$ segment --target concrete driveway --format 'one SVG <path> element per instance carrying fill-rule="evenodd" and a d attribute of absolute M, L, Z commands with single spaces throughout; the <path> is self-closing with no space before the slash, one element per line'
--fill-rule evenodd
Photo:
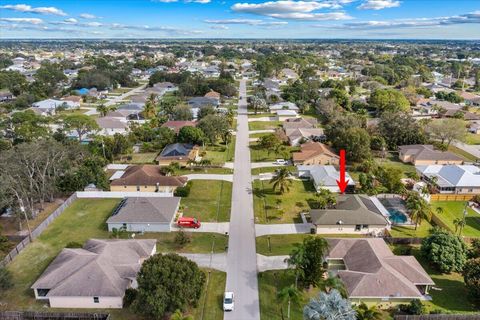
<path fill-rule="evenodd" d="M 214 223 L 206 222 L 201 222 L 201 227 L 197 229 L 191 228 L 183 228 L 184 229 L 182 230 L 186 232 L 205 233 L 214 233 L 225 234 L 229 232 L 229 223 L 227 222 Z M 172 231 L 178 231 L 182 228 L 177 227 L 176 225 L 175 225 L 171 227 Z"/>
<path fill-rule="evenodd" d="M 232 182 L 233 180 L 233 175 L 223 174 L 190 174 L 186 175 L 183 175 L 189 179 L 187 180 L 215 180 Z"/>
<path fill-rule="evenodd" d="M 255 130 L 249 131 L 249 135 L 255 134 L 268 133 L 273 133 L 276 131 L 273 129 L 266 129 L 264 130 Z"/>
<path fill-rule="evenodd" d="M 288 269 L 288 264 L 284 261 L 289 257 L 288 255 L 276 256 L 266 256 L 258 254 L 257 255 L 257 264 L 258 272 L 261 272 L 271 270 L 281 270 Z"/>
<path fill-rule="evenodd" d="M 283 167 L 286 165 L 277 164 L 273 162 L 255 162 L 251 163 L 251 165 L 252 170 L 254 168 L 274 167 Z"/>
<path fill-rule="evenodd" d="M 210 254 L 198 254 L 180 253 L 180 255 L 198 264 L 199 267 L 216 269 L 217 270 L 224 272 L 226 271 L 226 266 L 227 262 L 226 253 Z"/>
<path fill-rule="evenodd" d="M 310 228 L 313 226 L 309 223 L 299 223 L 297 224 L 255 224 L 255 230 L 256 236 L 270 235 L 293 234 L 305 234 L 310 233 Z"/>

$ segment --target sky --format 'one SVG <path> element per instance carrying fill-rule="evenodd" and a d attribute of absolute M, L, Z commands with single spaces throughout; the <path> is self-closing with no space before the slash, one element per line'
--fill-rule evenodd
<path fill-rule="evenodd" d="M 46 38 L 123 38 L 128 39 L 151 38 L 165 39 L 170 38 L 300 38 L 417 39 L 480 39 L 480 0 L 305 0 L 301 1 L 287 0 L 272 1 L 252 0 L 81 0 L 56 0 L 16 1 L 0 0 L 0 39 L 17 38 L 41 39 Z"/>

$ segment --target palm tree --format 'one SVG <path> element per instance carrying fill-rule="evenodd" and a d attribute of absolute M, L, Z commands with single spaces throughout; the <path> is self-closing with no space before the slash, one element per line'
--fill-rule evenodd
<path fill-rule="evenodd" d="M 281 168 L 277 173 L 270 181 L 271 184 L 273 184 L 272 187 L 273 191 L 274 191 L 278 188 L 281 194 L 282 194 L 289 191 L 291 186 L 292 182 L 289 178 L 291 175 L 290 171 L 286 168 Z"/>
<path fill-rule="evenodd" d="M 343 297 L 347 297 L 348 293 L 343 282 L 339 277 L 333 276 L 334 277 L 329 277 L 325 278 L 320 281 L 318 286 L 321 290 L 326 292 L 328 293 L 332 290 L 334 289 L 340 292 L 340 293 Z"/>
<path fill-rule="evenodd" d="M 148 98 L 145 104 L 144 111 L 143 109 L 143 114 L 146 119 L 151 119 L 155 117 L 157 112 L 156 107 L 156 96 L 153 92 Z"/>
<path fill-rule="evenodd" d="M 107 106 L 103 104 L 96 106 L 96 111 L 99 113 L 101 117 L 105 117 L 110 111 L 114 111 L 118 108 L 115 106 Z"/>
<path fill-rule="evenodd" d="M 432 213 L 431 209 L 429 204 L 415 192 L 409 192 L 407 199 L 406 206 L 410 213 L 410 217 L 415 223 L 415 231 L 418 227 L 424 219 L 425 220 L 430 221 Z"/>
<path fill-rule="evenodd" d="M 181 311 L 181 310 L 178 309 L 171 315 L 170 320 L 193 320 L 193 317 L 188 315 L 185 316 Z"/>
<path fill-rule="evenodd" d="M 380 310 L 378 309 L 376 305 L 372 305 L 370 308 L 363 302 L 355 308 L 357 313 L 357 320 L 381 320 L 382 318 L 382 314 Z"/>
<path fill-rule="evenodd" d="M 442 213 L 443 215 L 444 209 L 441 207 L 437 207 L 435 210 L 437 214 L 441 215 Z"/>
<path fill-rule="evenodd" d="M 290 316 L 291 302 L 298 303 L 300 299 L 300 293 L 298 289 L 293 285 L 292 285 L 285 287 L 277 293 L 277 297 L 281 302 L 283 304 L 288 301 L 287 315 L 287 319 L 290 319 Z M 283 308 L 281 308 L 282 317 L 283 319 Z"/>
<path fill-rule="evenodd" d="M 462 231 L 466 223 L 464 219 L 462 218 L 455 218 L 453 221 L 453 223 L 455 227 L 455 233 L 456 235 L 458 230 L 458 234 L 461 235 L 462 233 Z"/>

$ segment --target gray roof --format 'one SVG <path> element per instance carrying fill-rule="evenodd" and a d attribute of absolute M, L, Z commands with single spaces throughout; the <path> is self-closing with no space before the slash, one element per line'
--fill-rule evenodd
<path fill-rule="evenodd" d="M 306 128 L 314 128 L 317 123 L 318 123 L 316 119 L 314 118 L 305 118 L 307 119 L 301 118 L 295 118 L 291 119 L 287 119 L 287 120 L 283 122 L 282 126 L 285 130 L 289 129 Z"/>
<path fill-rule="evenodd" d="M 107 221 L 107 223 L 154 223 L 169 224 L 173 219 L 179 206 L 180 200 L 182 198 L 176 197 L 136 197 L 132 198 L 127 198 L 123 200 L 114 212 L 114 214 Z"/>
<path fill-rule="evenodd" d="M 473 165 L 420 165 L 416 166 L 416 170 L 420 173 L 430 178 L 434 177 L 438 178 L 436 184 L 441 187 L 480 187 L 480 169 Z"/>
<path fill-rule="evenodd" d="M 346 270 L 341 270 L 337 273 L 344 283 L 350 298 L 361 297 L 381 298 L 385 297 L 398 298 L 421 298 L 422 294 L 416 286 L 419 285 L 434 285 L 433 281 L 418 262 L 413 256 L 397 256 L 392 253 L 383 239 L 379 238 L 367 238 L 365 239 L 327 239 L 330 247 L 327 259 L 341 259 L 344 261 Z"/>
<path fill-rule="evenodd" d="M 141 267 L 141 262 L 152 254 L 156 245 L 156 240 L 132 240 L 105 240 L 91 239 L 80 249 L 63 249 L 60 253 L 47 268 L 37 281 L 32 285 L 31 289 L 49 289 L 47 297 L 65 297 L 97 296 L 122 297 Z"/>
<path fill-rule="evenodd" d="M 442 151 L 434 149 L 433 145 L 404 145 L 399 147 L 399 151 L 406 155 L 414 156 L 415 160 L 430 160 L 434 161 L 438 160 L 445 161 L 463 161 L 462 158 L 448 151 Z"/>
<path fill-rule="evenodd" d="M 144 107 L 144 103 L 125 103 L 127 104 L 123 104 L 117 107 L 117 110 L 122 110 L 139 111 L 143 111 Z"/>
<path fill-rule="evenodd" d="M 388 220 L 382 214 L 381 209 L 377 207 L 378 204 L 373 202 L 368 196 L 362 195 L 346 195 L 344 196 L 339 196 L 337 200 L 337 205 L 332 209 L 327 209 L 311 210 L 310 216 L 311 214 L 312 223 L 316 225 L 355 225 L 359 224 L 376 225 L 388 225 Z"/>
<path fill-rule="evenodd" d="M 188 100 L 188 105 L 193 108 L 200 108 L 209 106 L 213 106 L 214 107 L 219 105 L 219 103 L 218 99 L 209 97 L 194 97 Z"/>
<path fill-rule="evenodd" d="M 297 167 L 300 176 L 306 174 L 313 179 L 316 185 L 319 186 L 332 187 L 336 187 L 337 183 L 336 181 L 340 179 L 340 173 L 336 170 L 334 166 L 330 165 L 299 165 Z M 354 181 L 346 171 L 345 177 L 348 181 L 348 185 L 355 185 Z"/>
<path fill-rule="evenodd" d="M 175 143 L 174 144 L 170 144 L 165 147 L 160 154 L 161 157 L 167 157 L 184 156 L 188 156 L 190 151 L 193 149 L 193 145 L 189 144 Z"/>

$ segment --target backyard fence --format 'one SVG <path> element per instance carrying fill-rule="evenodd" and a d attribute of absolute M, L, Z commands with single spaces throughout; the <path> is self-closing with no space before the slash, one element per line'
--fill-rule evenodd
<path fill-rule="evenodd" d="M 456 314 L 430 314 L 426 315 L 396 315 L 394 316 L 394 320 L 479 320 L 480 318 L 480 314 L 472 314 L 468 315 Z"/>
<path fill-rule="evenodd" d="M 110 198 L 115 198 L 136 197 L 172 197 L 174 192 L 146 192 L 124 191 L 78 191 L 75 193 L 78 198 L 103 198 L 101 199 Z"/>
<path fill-rule="evenodd" d="M 475 195 L 473 194 L 431 194 L 431 201 L 471 201 Z"/>
<path fill-rule="evenodd" d="M 74 193 L 63 203 L 53 212 L 39 225 L 32 231 L 32 239 L 27 236 L 20 242 L 5 256 L 3 260 L 0 261 L 0 266 L 5 266 L 11 262 L 31 241 L 39 236 L 47 227 L 49 225 L 74 201 L 77 199 L 77 193 Z"/>
<path fill-rule="evenodd" d="M 107 320 L 111 319 L 110 314 L 100 313 L 85 313 L 63 312 L 43 312 L 21 311 L 8 311 L 4 312 L 0 312 L 0 320 L 62 320 L 66 319 L 71 320 Z"/>

